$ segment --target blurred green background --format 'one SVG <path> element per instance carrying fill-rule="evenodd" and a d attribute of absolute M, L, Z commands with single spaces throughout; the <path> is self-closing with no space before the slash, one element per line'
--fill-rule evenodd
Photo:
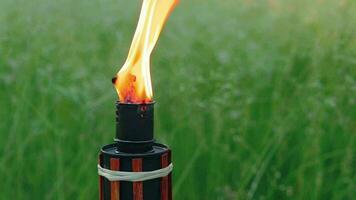
<path fill-rule="evenodd" d="M 174 199 L 351 199 L 356 197 L 356 106 L 356 1 L 348 0 L 282 0 L 182 0 L 165 27 L 152 58 L 152 75 L 156 105 L 155 133 L 158 140 L 169 145 L 173 151 L 175 168 L 174 173 Z M 0 199 L 98 199 L 97 155 L 101 146 L 111 142 L 114 134 L 116 94 L 110 80 L 125 61 L 138 18 L 141 0 L 0 0 Z"/>

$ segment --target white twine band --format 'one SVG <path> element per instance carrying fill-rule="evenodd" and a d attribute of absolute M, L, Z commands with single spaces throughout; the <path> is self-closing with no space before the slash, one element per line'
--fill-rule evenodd
<path fill-rule="evenodd" d="M 110 181 L 128 181 L 133 182 L 149 180 L 153 179 L 167 176 L 173 169 L 173 165 L 171 162 L 171 164 L 167 166 L 167 167 L 152 171 L 136 172 L 119 171 L 115 171 L 103 168 L 99 165 L 98 166 L 98 174 L 106 178 Z"/>

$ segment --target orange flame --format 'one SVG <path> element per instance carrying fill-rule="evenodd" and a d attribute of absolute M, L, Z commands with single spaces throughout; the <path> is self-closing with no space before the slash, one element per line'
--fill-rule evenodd
<path fill-rule="evenodd" d="M 150 72 L 150 56 L 158 39 L 160 33 L 169 15 L 179 0 L 143 0 L 143 3 L 138 24 L 134 36 L 126 62 L 114 78 L 113 81 L 121 102 L 130 103 L 144 103 L 152 101 L 153 96 Z"/>

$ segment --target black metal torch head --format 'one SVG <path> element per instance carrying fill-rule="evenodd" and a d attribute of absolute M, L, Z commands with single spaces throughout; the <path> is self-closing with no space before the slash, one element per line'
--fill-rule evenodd
<path fill-rule="evenodd" d="M 152 150 L 152 146 L 154 142 L 153 134 L 154 106 L 154 102 L 145 103 L 139 104 L 127 103 L 123 103 L 118 101 L 116 104 L 116 136 L 115 140 L 117 143 L 118 152 L 119 151 L 130 153 L 139 153 L 146 152 Z"/>
<path fill-rule="evenodd" d="M 99 166 L 106 170 L 126 172 L 150 172 L 162 169 L 168 167 L 171 163 L 171 150 L 165 145 L 154 142 L 153 132 L 154 106 L 154 102 L 142 104 L 135 104 L 116 102 L 117 109 L 116 114 L 116 134 L 115 143 L 103 146 L 99 155 Z M 142 181 L 126 181 L 122 180 L 116 181 L 111 181 L 104 176 L 100 175 L 99 182 L 99 188 L 100 200 L 120 199 L 127 200 L 135 200 L 139 199 L 152 200 L 167 200 L 172 199 L 172 188 L 171 173 L 165 176 Z"/>

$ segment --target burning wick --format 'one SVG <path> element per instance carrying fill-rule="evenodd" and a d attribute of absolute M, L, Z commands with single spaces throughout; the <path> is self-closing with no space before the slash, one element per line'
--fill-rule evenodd
<path fill-rule="evenodd" d="M 164 25 L 170 13 L 178 2 L 178 0 L 144 0 L 142 7 L 138 24 L 131 45 L 128 56 L 123 66 L 117 74 L 112 80 L 118 94 L 120 102 L 127 103 L 145 103 L 152 102 L 153 95 L 150 71 L 150 57 L 153 50 Z"/>

